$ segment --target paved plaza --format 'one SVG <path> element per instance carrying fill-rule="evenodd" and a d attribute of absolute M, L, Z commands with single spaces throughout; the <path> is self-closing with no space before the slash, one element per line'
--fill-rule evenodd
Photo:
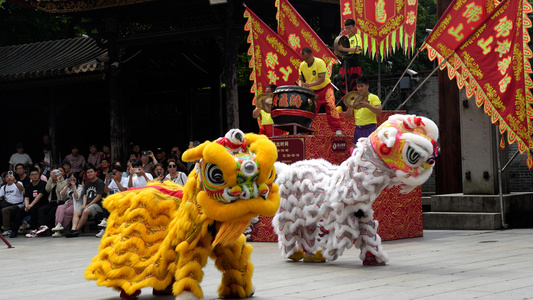
<path fill-rule="evenodd" d="M 533 299 L 533 229 L 515 229 L 496 231 L 460 231 L 426 230 L 423 237 L 383 242 L 390 259 L 386 266 L 363 266 L 358 257 L 358 250 L 353 248 L 346 251 L 337 261 L 318 264 L 291 262 L 282 259 L 276 243 L 254 243 L 253 262 L 255 266 L 254 281 L 256 292 L 253 299 L 287 299 L 291 300 L 324 299 L 496 299 Z M 118 293 L 109 288 L 97 286 L 95 282 L 84 280 L 83 271 L 97 251 L 100 241 L 91 234 L 85 234 L 80 237 L 71 239 L 46 237 L 30 239 L 23 236 L 7 240 L 16 248 L 8 248 L 0 241 L 0 276 L 2 284 L 0 299 L 36 299 L 41 300 L 80 299 L 119 299 Z M 209 260 L 202 285 L 205 299 L 217 299 L 217 288 L 221 275 L 214 267 L 213 262 Z M 152 296 L 150 288 L 145 288 L 139 299 L 174 300 L 174 296 Z"/>

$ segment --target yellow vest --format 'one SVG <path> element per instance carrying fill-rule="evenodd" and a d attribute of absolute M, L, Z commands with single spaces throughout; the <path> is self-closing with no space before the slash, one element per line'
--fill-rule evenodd
<path fill-rule="evenodd" d="M 375 114 L 367 108 L 362 108 L 360 109 L 354 110 L 355 125 L 358 126 L 362 126 L 372 124 L 377 124 L 377 118 L 376 114 Z M 367 102 L 373 106 L 377 106 L 381 105 L 381 102 L 379 98 L 374 94 L 370 93 L 368 97 L 368 101 Z"/>
<path fill-rule="evenodd" d="M 327 86 L 331 81 L 329 77 L 328 77 L 326 73 L 327 71 L 325 62 L 321 58 L 314 57 L 313 63 L 309 66 L 304 60 L 300 65 L 299 71 L 299 75 L 304 77 L 306 83 L 310 83 L 318 79 L 318 74 L 326 74 L 325 79 L 323 83 L 319 85 L 310 87 L 310 89 L 315 90 L 319 90 Z"/>
<path fill-rule="evenodd" d="M 354 52 L 350 52 L 347 54 L 360 54 L 362 50 L 362 44 L 360 36 L 356 34 L 352 35 L 354 36 L 349 37 L 350 47 L 351 48 L 356 47 L 354 46 L 359 46 L 360 49 L 358 51 Z"/>
<path fill-rule="evenodd" d="M 274 124 L 273 120 L 270 113 L 264 112 L 266 111 L 261 110 L 260 112 L 261 116 L 261 125 L 265 125 Z"/>

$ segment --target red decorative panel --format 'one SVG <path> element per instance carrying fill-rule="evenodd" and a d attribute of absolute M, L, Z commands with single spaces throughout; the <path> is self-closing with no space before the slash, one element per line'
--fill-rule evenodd
<path fill-rule="evenodd" d="M 375 201 L 373 205 L 374 215 L 374 219 L 379 222 L 378 233 L 383 241 L 414 237 L 418 237 L 423 236 L 423 232 L 421 192 L 421 187 L 418 187 L 408 194 L 403 194 L 399 193 L 400 187 L 394 187 L 389 190 L 385 189 Z"/>
<path fill-rule="evenodd" d="M 273 217 L 260 216 L 258 222 L 252 224 L 251 228 L 251 232 L 247 236 L 248 241 L 262 242 L 277 242 L 278 240 L 277 234 L 275 233 L 272 225 L 272 221 Z"/>

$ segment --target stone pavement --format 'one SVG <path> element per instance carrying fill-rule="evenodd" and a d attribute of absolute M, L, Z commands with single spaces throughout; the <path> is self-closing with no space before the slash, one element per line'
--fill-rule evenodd
<path fill-rule="evenodd" d="M 291 300 L 324 299 L 485 299 L 533 299 L 533 229 L 513 229 L 497 231 L 464 231 L 424 230 L 424 237 L 389 241 L 383 243 L 391 261 L 385 266 L 363 266 L 358 257 L 358 249 L 348 249 L 337 261 L 318 264 L 291 262 L 282 259 L 276 243 L 254 243 L 253 262 L 255 266 L 254 281 L 256 292 L 252 299 L 287 299 Z M 85 281 L 83 271 L 97 251 L 99 240 L 92 234 L 86 234 L 80 237 L 71 239 L 46 237 L 30 239 L 22 236 L 8 240 L 15 248 L 8 249 L 0 240 L 0 276 L 1 280 L 0 299 L 37 299 L 41 300 L 82 299 L 119 299 L 118 293 L 109 288 L 97 286 L 94 281 Z M 205 299 L 216 299 L 220 275 L 209 259 L 202 285 Z M 151 288 L 145 288 L 139 299 L 174 300 L 174 296 L 151 296 Z"/>

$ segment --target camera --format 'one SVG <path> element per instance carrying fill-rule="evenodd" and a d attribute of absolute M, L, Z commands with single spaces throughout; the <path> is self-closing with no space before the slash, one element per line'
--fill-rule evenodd
<path fill-rule="evenodd" d="M 13 171 L 8 171 L 7 175 L 9 176 L 13 176 L 14 175 Z"/>
<path fill-rule="evenodd" d="M 106 174 L 110 177 L 114 176 L 116 174 L 113 172 L 109 172 Z"/>
<path fill-rule="evenodd" d="M 150 155 L 150 151 L 142 151 L 143 152 L 140 154 L 145 155 L 149 156 Z"/>
<path fill-rule="evenodd" d="M 76 179 L 74 178 L 69 178 L 68 181 L 70 182 L 74 182 L 72 183 L 76 182 Z"/>
<path fill-rule="evenodd" d="M 141 170 L 141 168 L 133 168 L 133 170 L 135 173 L 139 173 Z"/>
<path fill-rule="evenodd" d="M 53 170 L 51 173 L 56 176 L 62 175 L 61 174 L 61 172 L 60 171 L 56 169 L 57 170 Z"/>

